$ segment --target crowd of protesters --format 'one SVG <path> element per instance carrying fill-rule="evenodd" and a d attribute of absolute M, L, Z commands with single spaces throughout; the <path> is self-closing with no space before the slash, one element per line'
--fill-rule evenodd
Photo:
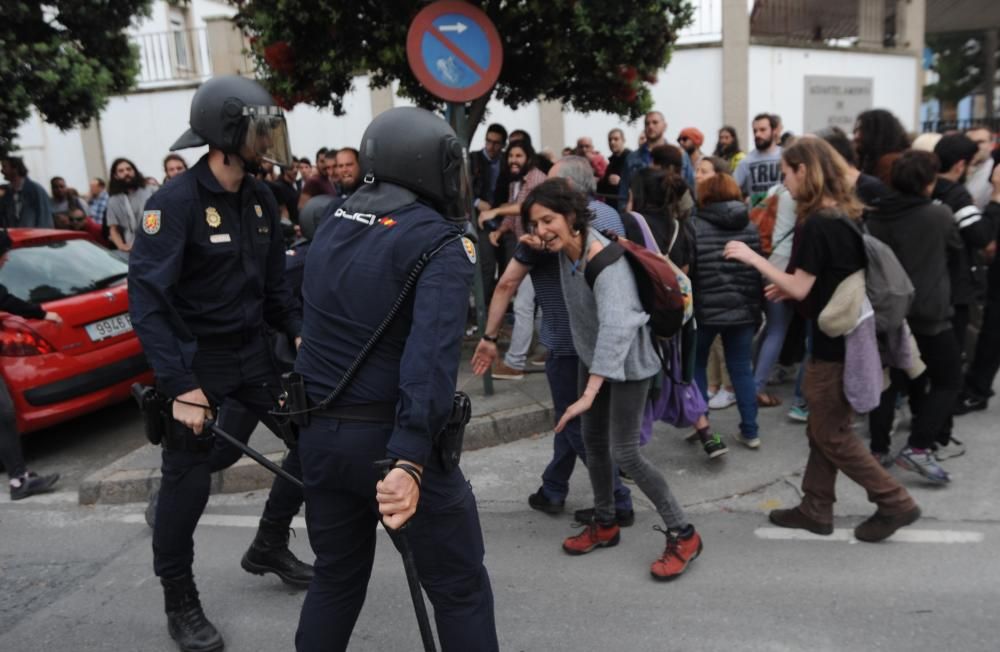
<path fill-rule="evenodd" d="M 634 151 L 620 128 L 609 131 L 607 157 L 584 135 L 558 157 L 535 149 L 527 132 L 490 124 L 481 150 L 470 152 L 470 166 L 488 321 L 472 362 L 476 372 L 515 382 L 534 366 L 545 368 L 557 419 L 553 454 L 528 505 L 551 515 L 562 512 L 576 459 L 587 465 L 595 506 L 574 514 L 588 528 L 563 542 L 571 555 L 614 545 L 634 519 L 629 478 L 647 495 L 664 521 L 667 546 L 650 568 L 654 578 L 672 580 L 700 553 L 701 541 L 660 472 L 641 453 L 650 431 L 649 402 L 665 363 L 636 292 L 634 273 L 620 260 L 588 283 L 584 271 L 613 234 L 642 242 L 665 257 L 690 285 L 693 315 L 678 353 L 700 406 L 684 422 L 711 460 L 727 454 L 726 439 L 760 452 L 767 435 L 758 425 L 758 411 L 783 404 L 772 385 L 796 382 L 788 418 L 805 422 L 810 449 L 800 506 L 770 513 L 773 524 L 830 535 L 838 471 L 864 487 L 878 511 L 854 531 L 858 540 L 879 541 L 918 518 L 921 510 L 888 468 L 896 466 L 940 486 L 952 480 L 941 462 L 966 452 L 953 417 L 986 408 L 1000 363 L 1000 264 L 994 264 L 1000 215 L 1000 165 L 993 133 L 987 128 L 911 137 L 891 113 L 876 109 L 859 114 L 851 135 L 835 127 L 797 137 L 783 131 L 780 116 L 763 112 L 752 119 L 753 148 L 743 150 L 734 127 L 719 128 L 713 150 L 697 127 L 680 128 L 672 145 L 662 113 L 649 112 Z M 92 240 L 128 255 L 148 196 L 189 167 L 183 158 L 172 153 L 163 160 L 163 179 L 146 176 L 127 158 L 114 160 L 107 179 L 93 179 L 85 197 L 56 176 L 46 193 L 17 157 L 4 158 L 0 216 L 6 227 L 47 227 L 84 231 Z M 357 149 L 327 147 L 283 170 L 265 164 L 258 173 L 276 196 L 291 248 L 362 183 Z M 912 282 L 914 297 L 900 332 L 878 332 L 865 310 L 863 270 L 871 263 L 863 233 L 887 245 Z M 724 437 L 710 427 L 711 412 L 737 406 L 739 430 Z M 876 351 L 876 374 L 858 363 L 858 347 Z M 854 433 L 858 411 L 867 412 L 869 444 Z M 875 403 L 861 408 L 856 388 L 876 393 Z M 496 344 L 509 323 L 509 346 L 501 358 Z M 893 341 L 906 352 L 894 360 Z M 532 357 L 536 340 L 546 353 Z"/>
<path fill-rule="evenodd" d="M 610 231 L 658 250 L 692 283 L 694 343 L 683 352 L 706 408 L 689 421 L 711 460 L 727 453 L 726 438 L 759 452 L 766 435 L 758 428 L 758 411 L 783 403 L 769 386 L 796 381 L 789 419 L 805 422 L 810 447 L 800 506 L 770 512 L 771 523 L 824 535 L 832 534 L 835 478 L 840 471 L 865 488 L 877 511 L 854 530 L 857 540 L 879 542 L 920 517 L 920 507 L 889 469 L 895 466 L 930 484 L 947 485 L 952 480 L 942 462 L 967 451 L 952 417 L 986 408 L 1000 361 L 1000 264 L 993 264 L 1000 217 L 1000 157 L 989 128 L 911 137 L 890 112 L 874 109 L 858 115 L 852 134 L 835 127 L 797 137 L 783 131 L 780 116 L 762 112 L 752 120 L 753 148 L 744 152 L 732 127 L 719 129 L 715 150 L 708 150 L 702 131 L 682 128 L 671 145 L 662 113 L 647 113 L 637 149 L 629 150 L 620 128 L 608 133 L 608 158 L 583 136 L 557 160 L 535 152 L 526 133 L 489 125 L 484 148 L 471 154 L 490 316 L 473 359 L 473 371 L 517 381 L 536 364 L 545 364 L 557 421 L 552 457 L 528 505 L 551 515 L 562 512 L 576 459 L 587 465 L 596 507 L 575 513 L 587 529 L 563 542 L 567 553 L 580 554 L 619 543 L 620 529 L 634 523 L 630 490 L 620 479 L 633 479 L 663 518 L 668 545 L 649 570 L 656 579 L 675 579 L 700 552 L 702 543 L 658 471 L 645 460 L 640 447 L 648 438 L 648 416 L 665 357 L 654 353 L 647 316 L 635 293 L 634 273 L 621 261 L 602 270 L 597 282 L 586 282 L 586 266 L 609 244 Z M 912 283 L 913 299 L 899 327 L 882 331 L 866 292 L 865 270 L 873 263 L 866 237 L 882 242 Z M 710 430 L 710 410 L 733 406 L 739 410 L 739 430 L 724 437 Z M 496 344 L 506 321 L 511 323 L 510 347 L 502 358 Z M 858 413 L 866 414 L 868 443 L 855 433 Z M 530 357 L 535 330 L 547 358 Z"/>

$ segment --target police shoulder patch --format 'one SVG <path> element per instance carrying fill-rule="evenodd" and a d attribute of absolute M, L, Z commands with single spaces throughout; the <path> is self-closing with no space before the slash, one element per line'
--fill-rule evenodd
<path fill-rule="evenodd" d="M 474 264 L 477 262 L 477 258 L 475 245 L 472 240 L 467 237 L 462 237 L 461 240 L 465 252 L 470 262 Z"/>
<path fill-rule="evenodd" d="M 142 227 L 144 232 L 149 235 L 154 235 L 159 232 L 161 225 L 161 210 L 147 210 L 143 212 Z"/>

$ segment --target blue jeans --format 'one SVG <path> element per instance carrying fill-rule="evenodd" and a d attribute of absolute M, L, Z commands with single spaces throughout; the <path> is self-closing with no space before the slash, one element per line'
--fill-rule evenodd
<path fill-rule="evenodd" d="M 753 324 L 735 326 L 719 327 L 699 325 L 697 334 L 695 380 L 704 397 L 708 401 L 707 386 L 707 362 L 711 345 L 717 335 L 721 334 L 726 362 L 735 392 L 741 420 L 739 425 L 741 434 L 747 438 L 756 438 L 758 434 L 757 413 L 758 409 L 751 362 L 752 342 L 755 329 Z"/>
<path fill-rule="evenodd" d="M 765 301 L 766 325 L 761 339 L 754 372 L 755 389 L 758 394 L 764 392 L 772 369 L 779 357 L 793 313 L 793 308 L 787 301 L 777 302 Z"/>
<path fill-rule="evenodd" d="M 553 456 L 542 475 L 543 493 L 548 500 L 555 502 L 565 501 L 569 488 L 569 480 L 574 469 L 577 457 L 586 465 L 586 455 L 582 438 L 580 417 L 570 421 L 561 433 L 556 433 L 553 440 Z M 545 366 L 546 375 L 553 401 L 556 423 L 561 418 L 567 407 L 578 399 L 577 384 L 579 361 L 577 356 L 558 356 L 548 355 Z M 614 500 L 616 511 L 626 511 L 633 509 L 630 491 L 622 482 L 616 466 L 614 470 Z"/>

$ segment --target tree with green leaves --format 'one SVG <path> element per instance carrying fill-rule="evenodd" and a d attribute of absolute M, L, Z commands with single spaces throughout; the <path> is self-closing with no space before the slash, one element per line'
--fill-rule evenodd
<path fill-rule="evenodd" d="M 513 108 L 539 99 L 558 100 L 580 112 L 605 111 L 633 120 L 652 107 L 649 85 L 668 62 L 679 30 L 691 22 L 692 10 L 689 0 L 642 0 L 624 4 L 597 0 L 482 0 L 471 3 L 480 7 L 496 25 L 503 47 L 503 67 L 493 92 L 470 104 L 467 139 L 482 119 L 488 102 L 494 96 Z M 304 102 L 343 114 L 343 97 L 351 90 L 356 75 L 368 73 L 372 88 L 382 88 L 398 80 L 400 93 L 426 108 L 440 108 L 443 103 L 424 91 L 410 70 L 406 57 L 406 35 L 411 20 L 428 3 L 415 0 L 329 3 L 323 0 L 234 0 L 239 10 L 237 22 L 249 35 L 260 76 L 280 103 L 287 107 Z"/>
<path fill-rule="evenodd" d="M 958 102 L 981 87 L 985 81 L 984 74 L 986 64 L 983 44 L 984 32 L 958 32 L 956 33 L 928 34 L 926 43 L 932 54 L 930 69 L 938 75 L 937 81 L 924 87 L 924 98 L 940 100 L 942 108 L 942 118 L 954 119 Z M 996 60 L 1000 63 L 1000 55 Z"/>
<path fill-rule="evenodd" d="M 14 149 L 17 129 L 29 116 L 33 105 L 44 120 L 64 130 L 83 125 L 98 117 L 109 96 L 124 93 L 132 87 L 139 70 L 138 53 L 124 32 L 135 16 L 148 16 L 151 0 L 3 0 L 0 4 L 0 154 Z"/>

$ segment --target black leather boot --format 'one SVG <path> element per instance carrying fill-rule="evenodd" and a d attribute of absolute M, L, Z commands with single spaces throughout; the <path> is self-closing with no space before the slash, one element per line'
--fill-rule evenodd
<path fill-rule="evenodd" d="M 254 540 L 242 559 L 241 564 L 244 570 L 253 574 L 262 575 L 269 572 L 275 574 L 287 585 L 306 590 L 313 577 L 313 567 L 298 560 L 288 547 L 290 528 L 285 524 L 270 520 L 266 518 L 261 518 L 259 528 Z"/>
<path fill-rule="evenodd" d="M 223 637 L 205 616 L 192 575 L 189 574 L 175 579 L 160 578 L 164 591 L 168 630 L 171 637 L 176 641 L 183 652 L 212 652 L 224 649 Z"/>

